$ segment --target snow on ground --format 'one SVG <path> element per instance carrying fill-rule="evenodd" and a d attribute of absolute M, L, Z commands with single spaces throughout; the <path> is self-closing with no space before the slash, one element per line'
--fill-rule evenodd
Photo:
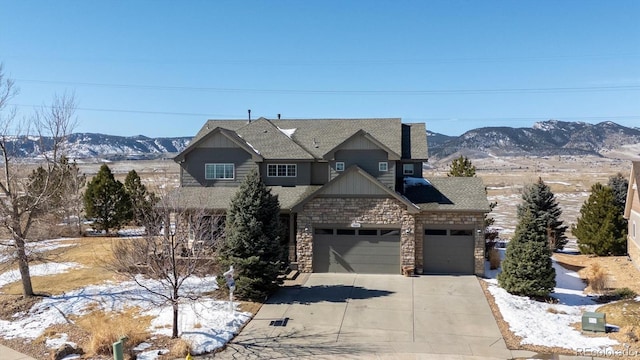
<path fill-rule="evenodd" d="M 485 275 L 489 284 L 489 290 L 493 296 L 503 318 L 509 325 L 511 331 L 522 339 L 522 344 L 528 344 L 577 350 L 598 348 L 607 349 L 619 342 L 605 337 L 591 337 L 583 336 L 579 331 L 574 329 L 571 324 L 580 322 L 583 312 L 594 311 L 599 307 L 591 298 L 584 294 L 586 284 L 581 280 L 576 272 L 565 269 L 554 261 L 553 265 L 556 271 L 556 285 L 552 296 L 558 300 L 558 304 L 551 304 L 532 300 L 526 297 L 511 295 L 497 285 L 496 276 L 500 273 L 500 269 L 490 270 L 486 261 Z M 498 249 L 503 260 L 506 249 Z"/>
<path fill-rule="evenodd" d="M 91 310 L 118 311 L 135 306 L 144 309 L 141 314 L 154 316 L 150 329 L 151 334 L 170 335 L 172 320 L 172 307 L 163 302 L 162 298 L 144 290 L 132 280 L 124 282 L 107 282 L 100 285 L 92 285 L 63 294 L 46 298 L 36 304 L 25 314 L 19 314 L 14 321 L 0 320 L 0 336 L 9 339 L 21 338 L 32 340 L 43 334 L 45 329 L 55 324 L 65 323 L 69 315 L 84 315 Z M 230 310 L 228 302 L 205 298 L 193 301 L 185 299 L 217 288 L 215 275 L 201 278 L 193 277 L 186 280 L 180 290 L 186 301 L 180 304 L 179 321 L 179 330 L 182 338 L 190 343 L 194 354 L 209 352 L 227 343 L 250 318 L 251 314 L 235 311 L 238 305 L 234 302 L 234 311 Z M 159 282 L 139 277 L 138 281 L 153 290 L 167 292 Z M 153 359 L 152 355 L 163 349 L 149 349 L 142 358 Z"/>
<path fill-rule="evenodd" d="M 76 245 L 73 238 L 60 238 L 58 239 L 52 239 L 40 241 L 26 243 L 26 248 L 29 253 L 41 253 L 51 251 L 60 248 L 70 247 Z M 0 254 L 0 264 L 6 262 L 12 258 L 12 250 L 14 249 L 10 246 L 6 248 L 2 248 L 3 251 Z M 7 245 L 11 245 L 15 243 L 10 239 L 8 240 L 0 240 L 0 243 Z"/>
<path fill-rule="evenodd" d="M 117 231 L 118 235 L 123 237 L 144 236 L 146 233 L 145 227 L 135 227 L 137 228 L 122 229 Z"/>
<path fill-rule="evenodd" d="M 29 266 L 30 274 L 32 276 L 40 276 L 51 275 L 55 274 L 64 273 L 71 269 L 74 269 L 82 267 L 82 265 L 77 263 L 71 262 L 67 262 L 63 263 L 48 263 L 32 265 Z M 20 274 L 18 270 L 11 270 L 0 274 L 0 287 L 13 282 L 20 280 Z"/>

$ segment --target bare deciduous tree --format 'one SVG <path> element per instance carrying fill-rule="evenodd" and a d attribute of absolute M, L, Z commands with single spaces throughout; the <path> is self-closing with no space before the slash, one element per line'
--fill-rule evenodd
<path fill-rule="evenodd" d="M 170 196 L 164 196 L 156 205 L 153 212 L 147 213 L 144 226 L 148 229 L 162 229 L 158 232 L 147 231 L 144 237 L 118 240 L 113 243 L 114 260 L 110 267 L 134 281 L 143 289 L 159 298 L 165 304 L 171 304 L 173 311 L 172 337 L 176 339 L 179 335 L 178 323 L 179 305 L 183 299 L 196 300 L 200 295 L 184 289 L 183 284 L 191 277 L 211 274 L 217 269 L 214 253 L 218 241 L 223 235 L 221 217 L 201 210 L 187 210 L 177 207 Z M 150 285 L 147 279 L 152 279 L 154 285 Z"/>
<path fill-rule="evenodd" d="M 55 96 L 51 105 L 39 108 L 32 118 L 17 120 L 15 107 L 10 107 L 9 103 L 19 92 L 13 80 L 6 77 L 0 65 L 0 157 L 2 157 L 2 175 L 0 179 L 0 225 L 9 231 L 12 242 L 3 245 L 10 246 L 11 257 L 17 261 L 21 277 L 24 296 L 34 296 L 29 269 L 29 256 L 26 246 L 31 228 L 46 212 L 53 198 L 57 196 L 60 185 L 60 177 L 56 176 L 58 164 L 66 139 L 76 124 L 74 116 L 75 107 L 75 96 L 71 94 Z M 24 171 L 24 164 L 20 163 L 18 155 L 21 142 L 27 141 L 31 135 L 39 137 L 39 145 L 32 151 L 40 158 L 38 171 L 33 174 L 35 178 Z"/>

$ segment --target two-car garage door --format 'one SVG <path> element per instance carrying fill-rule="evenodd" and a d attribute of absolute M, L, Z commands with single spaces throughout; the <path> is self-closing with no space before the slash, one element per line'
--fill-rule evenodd
<path fill-rule="evenodd" d="M 313 272 L 348 273 L 393 274 L 400 274 L 400 229 L 394 229 L 332 228 L 316 228 L 314 232 L 313 251 Z"/>

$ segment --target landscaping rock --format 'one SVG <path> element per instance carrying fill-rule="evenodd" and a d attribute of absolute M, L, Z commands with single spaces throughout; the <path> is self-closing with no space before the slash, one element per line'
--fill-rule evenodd
<path fill-rule="evenodd" d="M 65 344 L 60 347 L 53 353 L 51 355 L 51 359 L 54 360 L 60 360 L 64 358 L 69 355 L 75 354 L 80 355 L 84 354 L 84 351 L 80 348 L 76 348 L 69 344 Z"/>

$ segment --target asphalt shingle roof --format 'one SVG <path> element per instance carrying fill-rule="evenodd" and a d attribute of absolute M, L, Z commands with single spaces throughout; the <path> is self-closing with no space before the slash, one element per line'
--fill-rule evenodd
<path fill-rule="evenodd" d="M 231 200 L 238 191 L 239 187 L 183 187 L 175 189 L 169 196 L 172 198 L 172 204 L 178 208 L 193 209 L 197 209 L 204 208 L 214 210 L 225 210 L 229 207 Z M 280 202 L 281 209 L 285 210 L 289 210 L 300 201 L 305 198 L 310 194 L 320 188 L 320 186 L 298 186 L 292 187 L 272 186 L 270 187 L 272 194 L 277 195 Z"/>
<path fill-rule="evenodd" d="M 218 127 L 234 131 L 254 147 L 267 159 L 319 159 L 357 132 L 362 130 L 368 133 L 395 153 L 402 154 L 402 124 L 400 118 L 340 119 L 287 119 L 269 120 L 261 118 L 250 122 L 246 120 L 208 120 L 192 141 L 192 145 Z M 424 124 L 410 124 L 410 149 L 411 157 L 417 159 L 426 159 L 427 148 Z"/>
<path fill-rule="evenodd" d="M 481 179 L 476 177 L 433 177 L 426 180 L 432 185 L 419 185 L 410 187 L 406 192 L 405 196 L 422 210 L 451 211 L 465 211 L 486 212 L 490 211 L 489 203 L 487 199 L 485 187 Z"/>

